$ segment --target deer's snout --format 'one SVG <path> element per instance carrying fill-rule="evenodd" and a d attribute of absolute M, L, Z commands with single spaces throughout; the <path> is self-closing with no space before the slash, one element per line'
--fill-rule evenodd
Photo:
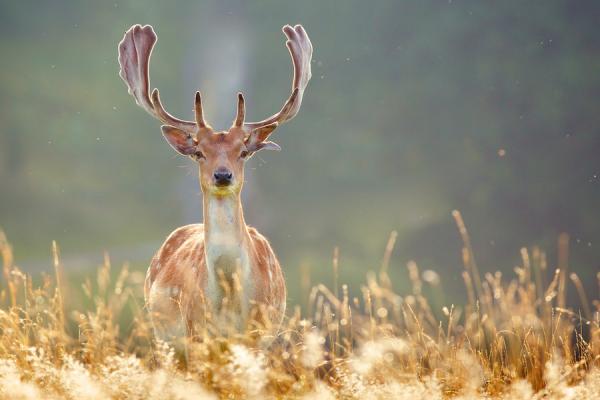
<path fill-rule="evenodd" d="M 232 182 L 233 175 L 231 171 L 225 168 L 218 168 L 214 173 L 213 175 L 214 181 L 217 186 L 229 186 Z"/>

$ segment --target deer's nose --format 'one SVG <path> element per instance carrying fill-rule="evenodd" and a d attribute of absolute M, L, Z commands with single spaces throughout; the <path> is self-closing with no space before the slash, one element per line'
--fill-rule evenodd
<path fill-rule="evenodd" d="M 215 184 L 218 186 L 227 186 L 231 184 L 232 180 L 232 174 L 229 170 L 222 168 L 220 168 L 215 171 L 213 177 L 214 175 Z"/>

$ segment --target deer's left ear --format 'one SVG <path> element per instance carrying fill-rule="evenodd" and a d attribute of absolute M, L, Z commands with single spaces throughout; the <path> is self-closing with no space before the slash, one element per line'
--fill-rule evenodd
<path fill-rule="evenodd" d="M 162 125 L 161 128 L 163 135 L 171 147 L 181 154 L 187 156 L 193 155 L 196 151 L 197 142 L 186 132 L 174 127 L 167 125 Z"/>
<path fill-rule="evenodd" d="M 281 147 L 275 143 L 267 140 L 270 134 L 277 128 L 278 124 L 277 122 L 256 129 L 252 131 L 248 137 L 245 142 L 246 147 L 249 152 L 255 152 L 262 149 L 269 150 L 274 150 L 278 151 L 281 150 Z"/>

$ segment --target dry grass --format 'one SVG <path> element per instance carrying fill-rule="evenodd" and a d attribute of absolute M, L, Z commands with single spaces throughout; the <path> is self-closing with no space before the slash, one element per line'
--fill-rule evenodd
<path fill-rule="evenodd" d="M 80 289 L 65 285 L 56 245 L 54 249 L 54 275 L 44 277 L 41 287 L 33 288 L 31 278 L 14 265 L 11 250 L 4 236 L 0 234 L 4 278 L 0 301 L 0 399 L 75 398 L 128 398 L 193 399 L 216 398 L 420 399 L 492 397 L 511 398 L 600 398 L 600 358 L 599 302 L 588 303 L 577 275 L 567 275 L 567 238 L 559 239 L 561 270 L 547 271 L 544 252 L 522 249 L 522 263 L 512 281 L 504 282 L 500 273 L 479 275 L 468 236 L 459 213 L 453 213 L 464 241 L 464 279 L 469 301 L 463 308 L 451 305 L 442 309 L 446 319 L 439 321 L 422 291 L 424 285 L 439 285 L 439 277 L 429 270 L 422 274 L 415 262 L 407 265 L 413 293 L 402 296 L 394 292 L 387 270 L 396 235 L 391 235 L 380 271 L 368 275 L 360 298 L 349 298 L 347 286 L 337 286 L 337 255 L 334 260 L 335 287 L 331 290 L 320 284 L 312 288 L 308 312 L 302 317 L 299 308 L 293 309 L 274 345 L 265 350 L 252 334 L 225 338 L 215 338 L 187 343 L 185 355 L 177 352 L 167 344 L 153 341 L 147 317 L 139 298 L 139 278 L 125 267 L 112 282 L 108 258 L 94 281 L 86 280 Z M 582 314 L 565 307 L 565 292 L 570 280 L 582 297 Z M 66 305 L 63 295 L 82 289 L 91 306 Z M 118 321 L 133 310 L 133 324 L 119 328 Z"/>

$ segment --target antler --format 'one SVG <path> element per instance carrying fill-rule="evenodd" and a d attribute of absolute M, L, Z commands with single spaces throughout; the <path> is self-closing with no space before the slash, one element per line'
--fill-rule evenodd
<path fill-rule="evenodd" d="M 164 109 L 161 103 L 158 89 L 154 89 L 150 98 L 148 94 L 149 84 L 149 62 L 153 47 L 156 42 L 157 37 L 151 25 L 142 26 L 134 24 L 125 34 L 119 45 L 119 52 L 120 76 L 128 86 L 128 91 L 135 99 L 137 104 L 153 116 L 162 122 L 190 133 L 195 132 L 197 128 L 205 126 L 202 117 L 202 106 L 199 93 L 196 94 L 195 111 L 197 122 L 182 120 L 171 115 Z"/>
<path fill-rule="evenodd" d="M 304 91 L 311 77 L 311 63 L 313 48 L 307 33 L 301 25 L 297 25 L 293 28 L 289 25 L 285 25 L 282 29 L 287 38 L 286 45 L 290 53 L 292 60 L 294 71 L 291 94 L 280 111 L 264 120 L 257 122 L 252 122 L 244 123 L 245 128 L 250 131 L 276 123 L 279 125 L 295 117 L 299 110 L 301 105 Z"/>
<path fill-rule="evenodd" d="M 206 128 L 207 126 L 204 119 L 203 114 L 203 110 L 201 96 L 199 91 L 197 91 L 195 97 L 195 115 L 196 123 L 199 128 Z"/>
<path fill-rule="evenodd" d="M 168 113 L 164 108 L 160 100 L 158 89 L 154 89 L 149 96 L 149 60 L 157 38 L 152 26 L 133 25 L 125 34 L 119 45 L 119 52 L 120 76 L 128 86 L 128 91 L 135 99 L 137 104 L 153 116 L 162 122 L 189 133 L 194 133 L 199 128 L 208 127 L 203 118 L 202 101 L 197 91 L 195 102 L 195 121 L 181 120 Z M 238 94 L 238 113 L 233 126 L 243 127 L 249 132 L 269 127 L 269 132 L 279 125 L 295 117 L 300 108 L 304 92 L 311 77 L 312 44 L 303 27 L 299 24 L 294 27 L 287 25 L 282 28 L 288 40 L 286 42 L 293 64 L 292 92 L 279 112 L 266 119 L 256 122 L 244 122 L 245 109 L 243 96 Z M 265 131 L 260 134 L 265 135 Z"/>
<path fill-rule="evenodd" d="M 245 100 L 243 94 L 240 92 L 238 92 L 238 102 L 236 118 L 234 122 L 233 126 L 237 127 L 241 127 L 244 125 L 245 113 Z"/>

